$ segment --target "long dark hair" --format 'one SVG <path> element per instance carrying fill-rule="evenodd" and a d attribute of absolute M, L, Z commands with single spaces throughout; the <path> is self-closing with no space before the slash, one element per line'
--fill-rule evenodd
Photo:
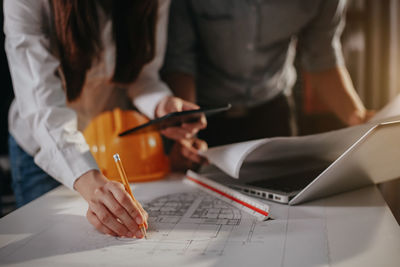
<path fill-rule="evenodd" d="M 67 97 L 69 101 L 73 101 L 80 96 L 87 71 L 94 59 L 98 56 L 101 49 L 99 22 L 97 10 L 98 4 L 102 4 L 106 12 L 111 16 L 113 27 L 113 37 L 116 49 L 116 58 L 115 67 L 111 82 L 126 84 L 135 81 L 145 64 L 152 60 L 155 54 L 155 36 L 158 4 L 157 0 L 113 0 L 109 1 L 99 0 L 51 0 L 53 14 L 61 64 L 65 78 L 66 83 Z"/>

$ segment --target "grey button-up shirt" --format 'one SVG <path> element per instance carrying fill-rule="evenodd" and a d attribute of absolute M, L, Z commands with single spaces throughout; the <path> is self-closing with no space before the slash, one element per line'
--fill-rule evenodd
<path fill-rule="evenodd" d="M 268 101 L 282 92 L 291 89 L 296 79 L 296 75 L 293 64 L 297 44 L 301 53 L 301 60 L 303 68 L 309 71 L 320 71 L 344 64 L 341 51 L 340 38 L 344 23 L 342 19 L 346 1 L 336 0 L 173 0 L 171 5 L 168 44 L 164 72 L 177 71 L 194 75 L 196 80 L 198 102 L 202 105 L 222 104 L 228 102 L 238 106 L 253 106 Z"/>

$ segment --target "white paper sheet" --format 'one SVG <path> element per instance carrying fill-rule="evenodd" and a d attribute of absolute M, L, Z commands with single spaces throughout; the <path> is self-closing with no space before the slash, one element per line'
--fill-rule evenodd
<path fill-rule="evenodd" d="M 201 153 L 207 157 L 209 161 L 217 166 L 222 170 L 227 173 L 234 178 L 238 178 L 241 165 L 248 154 L 252 152 L 253 150 L 270 141 L 270 139 L 258 139 L 260 140 L 255 140 L 222 146 L 215 147 Z"/>
<path fill-rule="evenodd" d="M 283 251 L 284 238 L 287 214 L 283 214 L 283 220 L 267 221 L 263 222 L 233 206 L 202 191 L 196 187 L 185 184 L 180 179 L 142 184 L 134 188 L 134 193 L 149 214 L 148 239 L 117 238 L 100 234 L 85 220 L 84 213 L 87 205 L 80 197 L 69 198 L 69 208 L 62 210 L 62 214 L 46 209 L 37 209 L 38 215 L 35 221 L 41 221 L 42 225 L 30 234 L 26 234 L 18 239 L 12 239 L 8 242 L 0 243 L 0 266 L 18 266 L 22 265 L 33 266 L 101 266 L 163 266 L 168 262 L 170 266 L 243 266 L 251 258 L 251 265 L 261 266 L 266 262 L 272 262 L 274 266 L 280 265 Z M 281 256 L 271 260 L 269 252 Z M 0 230 L 0 239 L 4 237 Z M 44 223 L 40 218 L 47 218 Z"/>
<path fill-rule="evenodd" d="M 372 187 L 294 207 L 270 202 L 272 220 L 260 222 L 238 209 L 182 183 L 180 179 L 140 184 L 134 187 L 134 194 L 150 214 L 149 223 L 148 240 L 117 238 L 100 234 L 88 223 L 85 217 L 87 203 L 75 193 L 65 188 L 61 187 L 0 220 L 0 267 L 30 266 L 52 267 L 77 266 L 193 266 L 197 267 L 272 266 L 300 267 L 305 266 L 397 266 L 400 257 L 399 228 L 377 189 Z"/>
<path fill-rule="evenodd" d="M 400 120 L 400 96 L 398 96 L 377 114 L 370 122 L 360 125 L 325 133 L 298 137 L 280 137 L 260 139 L 232 144 L 211 148 L 203 153 L 209 160 L 213 164 L 233 178 L 239 179 L 243 164 L 260 163 L 268 168 L 268 172 L 273 176 L 274 172 L 270 167 L 270 162 L 285 161 L 292 159 L 308 158 L 332 163 L 335 160 L 370 129 L 380 122 L 396 120 Z M 287 171 L 290 169 L 282 170 L 281 164 L 278 171 Z"/>
<path fill-rule="evenodd" d="M 375 115 L 370 121 L 371 122 L 377 122 L 388 119 L 388 118 L 398 116 L 400 115 L 400 95 L 398 95 L 388 104 L 378 112 Z"/>

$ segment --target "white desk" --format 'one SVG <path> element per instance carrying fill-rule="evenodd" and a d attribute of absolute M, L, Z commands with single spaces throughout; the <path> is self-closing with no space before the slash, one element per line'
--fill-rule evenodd
<path fill-rule="evenodd" d="M 200 194 L 201 201 L 195 197 L 197 189 L 182 184 L 181 180 L 172 178 L 166 181 L 136 185 L 134 195 L 143 203 L 147 203 L 151 217 L 150 222 L 149 240 L 120 239 L 99 234 L 89 224 L 84 216 L 86 209 L 86 204 L 76 193 L 61 187 L 19 209 L 0 220 L 0 266 L 170 266 L 351 266 L 400 266 L 400 228 L 377 189 L 373 186 L 297 206 L 289 206 L 270 203 L 273 220 L 264 222 L 257 222 L 251 217 L 238 210 Z"/>

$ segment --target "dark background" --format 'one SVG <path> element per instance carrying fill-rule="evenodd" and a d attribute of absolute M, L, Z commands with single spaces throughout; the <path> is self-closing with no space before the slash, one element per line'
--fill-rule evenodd
<path fill-rule="evenodd" d="M 15 205 L 13 196 L 11 191 L 10 182 L 10 176 L 8 162 L 8 151 L 7 147 L 8 131 L 7 129 L 8 127 L 7 119 L 9 106 L 13 98 L 13 94 L 11 81 L 8 68 L 7 61 L 4 49 L 4 35 L 3 30 L 1 30 L 0 39 L 0 59 L 1 63 L 0 66 L 1 70 L 0 99 L 0 192 L 1 196 L 0 203 L 0 216 L 13 210 Z M 1 8 L 1 16 L 0 20 L 1 25 L 1 29 L 3 29 L 3 11 Z M 1 6 L 3 6 L 3 2 L 4 1 L 0 0 Z"/>
<path fill-rule="evenodd" d="M 400 92 L 400 0 L 351 0 L 348 7 L 346 28 L 342 38 L 343 48 L 347 66 L 359 95 L 369 109 L 379 109 Z M 0 193 L 0 217 L 14 209 L 14 200 L 11 190 L 9 168 L 7 153 L 7 140 L 8 136 L 7 123 L 8 108 L 13 97 L 12 86 L 4 50 L 4 34 L 1 30 L 0 39 L 1 80 L 0 95 Z M 315 107 L 319 104 L 304 98 L 305 85 L 304 78 L 301 74 L 301 69 L 297 69 L 299 76 L 295 89 L 297 107 L 297 113 L 301 134 L 308 134 L 335 129 L 343 126 L 333 115 L 325 112 L 323 107 Z M 381 185 L 379 187 L 394 214 L 400 223 L 400 180 L 398 179 L 392 182 Z M 1 9 L 1 28 L 3 30 L 3 10 Z M 1 8 L 4 1 L 0 0 Z"/>

